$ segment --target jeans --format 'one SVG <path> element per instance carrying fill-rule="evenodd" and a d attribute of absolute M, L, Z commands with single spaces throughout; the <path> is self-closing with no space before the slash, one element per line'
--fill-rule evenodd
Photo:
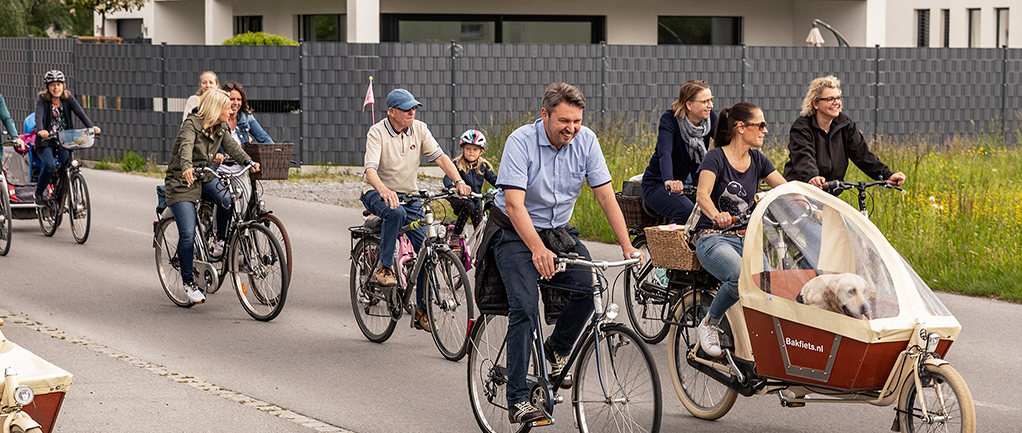
<path fill-rule="evenodd" d="M 376 190 L 372 190 L 363 194 L 362 199 L 365 208 L 382 219 L 380 254 L 380 265 L 392 268 L 396 274 L 401 270 L 393 268 L 397 239 L 402 227 L 424 216 L 421 207 L 421 202 L 417 201 L 407 205 L 391 209 Z M 417 278 L 416 291 L 416 300 L 418 308 L 425 308 L 424 295 L 424 284 L 425 266 L 423 266 Z M 405 232 L 417 253 L 420 249 L 425 236 L 423 230 L 419 229 Z"/>
<path fill-rule="evenodd" d="M 502 229 L 491 240 L 495 263 L 499 264 L 499 271 L 506 288 L 509 302 L 509 323 L 506 337 L 507 353 L 507 365 L 509 382 L 506 390 L 509 406 L 529 400 L 529 392 L 526 379 L 534 332 L 538 332 L 541 319 L 538 304 L 539 297 L 538 282 L 539 274 L 532 262 L 532 253 L 514 230 Z M 569 299 L 559 317 L 549 340 L 549 349 L 560 355 L 569 355 L 576 339 L 580 335 L 593 311 L 593 303 L 590 295 L 575 292 L 571 292 Z M 556 273 L 550 282 L 575 286 L 587 287 L 591 286 L 591 275 L 588 268 L 576 265 L 568 267 L 568 272 Z M 578 239 L 576 234 L 571 233 L 576 243 L 574 251 L 584 258 L 590 258 L 588 250 Z"/>
<path fill-rule="evenodd" d="M 40 159 L 42 165 L 36 186 L 35 197 L 42 197 L 48 184 L 49 184 L 56 169 L 56 165 L 57 161 L 54 157 L 54 153 L 51 147 L 56 148 L 60 163 L 63 167 L 67 167 L 70 162 L 70 152 L 62 147 L 54 144 L 46 145 L 50 141 L 43 141 L 44 146 L 38 146 L 34 151 Z"/>
<path fill-rule="evenodd" d="M 678 192 L 668 192 L 663 184 L 656 185 L 651 183 L 642 183 L 642 198 L 646 206 L 657 213 L 669 219 L 672 223 L 681 224 L 685 224 L 692 212 L 694 205 L 690 198 Z"/>
<path fill-rule="evenodd" d="M 710 234 L 699 237 L 696 243 L 696 253 L 700 263 L 708 272 L 716 277 L 723 283 L 713 300 L 709 308 L 710 323 L 715 325 L 719 323 L 728 309 L 738 301 L 738 281 L 740 275 L 744 237 L 728 234 Z"/>
<path fill-rule="evenodd" d="M 170 205 L 178 230 L 179 240 L 178 238 L 177 252 L 183 284 L 194 282 L 194 244 L 197 221 L 196 203 L 184 201 Z M 226 233 L 229 212 L 224 210 L 230 208 L 231 200 L 228 191 L 217 191 L 217 181 L 213 180 L 202 184 L 203 198 L 213 201 L 218 206 L 217 217 L 217 233 L 218 239 L 223 239 Z"/>

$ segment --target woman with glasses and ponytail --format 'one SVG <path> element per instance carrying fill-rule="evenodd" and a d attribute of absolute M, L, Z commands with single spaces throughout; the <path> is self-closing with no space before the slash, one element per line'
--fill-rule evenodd
<path fill-rule="evenodd" d="M 697 328 L 702 350 L 711 357 L 721 357 L 718 326 L 727 309 L 738 301 L 738 285 L 745 230 L 723 231 L 732 225 L 732 217 L 740 216 L 750 210 L 761 179 L 773 188 L 786 182 L 767 158 L 758 150 L 763 144 L 767 129 L 762 110 L 753 104 L 742 102 L 721 111 L 713 149 L 707 152 L 699 167 L 696 199 L 702 214 L 694 229 L 697 258 L 702 266 L 723 283 L 712 301 L 708 313 Z"/>
<path fill-rule="evenodd" d="M 801 116 L 792 123 L 789 134 L 789 159 L 784 168 L 784 177 L 790 181 L 799 180 L 821 188 L 830 180 L 844 180 L 849 159 L 870 178 L 876 180 L 883 179 L 896 187 L 905 182 L 906 176 L 901 172 L 894 173 L 871 151 L 862 134 L 857 128 L 855 122 L 842 112 L 843 100 L 839 79 L 831 75 L 813 79 L 803 100 Z"/>

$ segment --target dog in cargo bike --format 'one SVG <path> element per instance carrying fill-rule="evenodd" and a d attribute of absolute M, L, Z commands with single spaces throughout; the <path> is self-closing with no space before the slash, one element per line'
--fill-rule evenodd
<path fill-rule="evenodd" d="M 791 181 L 764 194 L 748 217 L 739 284 L 739 302 L 728 309 L 720 326 L 721 357 L 712 358 L 701 349 L 696 329 L 717 292 L 714 284 L 687 284 L 674 307 L 669 334 L 669 366 L 675 389 L 684 406 L 696 417 L 713 420 L 725 416 L 740 395 L 776 394 L 784 407 L 800 407 L 810 402 L 854 402 L 895 407 L 894 431 L 937 430 L 975 432 L 975 411 L 970 391 L 959 373 L 943 358 L 960 333 L 960 324 L 904 259 L 866 217 L 841 200 L 807 184 Z M 802 288 L 834 285 L 840 289 L 844 279 L 866 288 L 854 294 L 862 297 L 862 307 L 840 308 L 838 312 L 798 302 L 806 296 Z M 670 271 L 671 284 L 683 284 L 685 271 Z"/>

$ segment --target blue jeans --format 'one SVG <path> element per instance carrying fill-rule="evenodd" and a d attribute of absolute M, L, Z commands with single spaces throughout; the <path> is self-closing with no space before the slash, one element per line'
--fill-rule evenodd
<path fill-rule="evenodd" d="M 45 145 L 49 140 L 43 141 L 44 145 L 36 147 L 35 152 L 42 164 L 36 186 L 35 197 L 43 197 L 46 187 L 50 182 L 54 173 L 55 173 L 57 161 L 54 157 L 53 147 L 57 149 L 57 153 L 60 163 L 63 167 L 67 167 L 70 162 L 70 152 L 59 145 Z"/>
<path fill-rule="evenodd" d="M 397 239 L 402 227 L 424 216 L 421 207 L 421 202 L 417 201 L 407 205 L 391 209 L 376 190 L 372 190 L 363 194 L 362 199 L 365 208 L 382 219 L 380 254 L 380 265 L 392 268 L 396 274 L 401 270 L 393 268 Z M 418 308 L 425 308 L 424 295 L 424 278 L 425 266 L 418 275 L 416 287 L 416 300 Z M 405 232 L 417 253 L 421 247 L 425 236 L 422 229 Z"/>
<path fill-rule="evenodd" d="M 727 310 L 738 301 L 738 281 L 740 275 L 744 237 L 728 234 L 710 234 L 699 237 L 696 243 L 696 253 L 700 263 L 708 272 L 716 277 L 723 283 L 713 300 L 709 308 L 710 323 L 716 325 L 724 316 Z"/>
<path fill-rule="evenodd" d="M 685 224 L 692 212 L 694 205 L 690 198 L 681 193 L 675 192 L 668 192 L 663 184 L 644 183 L 642 185 L 642 198 L 644 202 L 650 209 L 667 218 L 673 223 L 680 224 Z"/>
<path fill-rule="evenodd" d="M 184 201 L 171 204 L 170 208 L 174 216 L 178 231 L 179 238 L 177 248 L 177 252 L 183 284 L 192 283 L 194 279 L 193 271 L 194 251 L 194 243 L 197 220 L 196 203 Z M 218 239 L 223 239 L 226 233 L 229 212 L 225 210 L 230 208 L 231 200 L 228 191 L 218 191 L 216 179 L 202 184 L 202 197 L 215 203 L 218 207 L 217 216 L 217 233 Z"/>
<path fill-rule="evenodd" d="M 514 230 L 503 229 L 496 234 L 491 242 L 495 261 L 499 266 L 499 271 L 506 288 L 509 302 L 509 323 L 506 337 L 507 353 L 507 365 L 509 382 L 506 390 L 509 406 L 529 400 L 529 392 L 526 379 L 534 332 L 538 331 L 541 319 L 538 306 L 539 295 L 538 284 L 539 273 L 532 262 L 532 253 Z M 569 355 L 574 343 L 581 333 L 593 311 L 592 296 L 571 291 L 569 299 L 559 317 L 549 340 L 549 349 L 560 355 Z M 588 287 L 592 284 L 589 268 L 575 265 L 569 267 L 567 272 L 555 274 L 550 282 L 575 286 Z M 574 251 L 584 258 L 590 258 L 588 250 L 578 239 L 576 233 L 571 233 L 576 243 Z"/>

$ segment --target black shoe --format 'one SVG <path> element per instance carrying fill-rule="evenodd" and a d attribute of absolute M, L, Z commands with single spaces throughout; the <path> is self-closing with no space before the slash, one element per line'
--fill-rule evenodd
<path fill-rule="evenodd" d="M 512 423 L 528 423 L 538 421 L 549 421 L 549 418 L 544 411 L 534 406 L 531 402 L 525 401 L 526 402 L 521 402 L 509 407 L 509 421 Z"/>
<path fill-rule="evenodd" d="M 544 350 L 546 359 L 550 364 L 550 372 L 549 376 L 553 381 L 559 376 L 566 366 L 568 360 L 568 356 L 559 355 L 550 348 L 548 340 L 544 342 Z M 560 383 L 560 388 L 566 389 L 570 389 L 573 384 L 571 372 L 568 372 Z"/>
<path fill-rule="evenodd" d="M 34 198 L 34 202 L 36 206 L 42 207 L 46 206 L 46 200 L 43 196 L 36 195 Z"/>

